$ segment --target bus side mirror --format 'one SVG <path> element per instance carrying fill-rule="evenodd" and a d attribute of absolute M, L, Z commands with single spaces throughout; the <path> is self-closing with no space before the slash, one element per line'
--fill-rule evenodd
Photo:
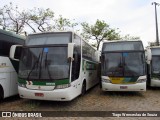
<path fill-rule="evenodd" d="M 95 52 L 96 61 L 100 62 L 100 52 L 98 51 Z"/>
<path fill-rule="evenodd" d="M 146 60 L 149 65 L 152 58 L 152 56 L 151 49 L 147 49 L 146 54 L 147 52 L 146 59 Z"/>
<path fill-rule="evenodd" d="M 68 57 L 69 61 L 73 61 L 74 58 L 73 57 L 74 44 L 76 43 L 68 43 Z"/>
<path fill-rule="evenodd" d="M 9 56 L 12 60 L 19 61 L 19 59 L 21 52 L 22 45 L 12 45 L 10 49 L 10 56 Z"/>

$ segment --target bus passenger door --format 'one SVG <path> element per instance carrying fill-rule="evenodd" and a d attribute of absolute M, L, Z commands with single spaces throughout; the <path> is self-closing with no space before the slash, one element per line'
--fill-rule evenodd
<path fill-rule="evenodd" d="M 10 71 L 10 96 L 18 94 L 18 88 L 17 75 L 16 71 L 12 71 L 11 73 Z"/>
<path fill-rule="evenodd" d="M 81 58 L 80 54 L 77 53 L 79 52 L 74 51 L 74 55 L 73 56 L 74 60 L 72 62 L 72 73 L 71 77 L 72 75 L 71 80 L 74 84 L 75 89 L 76 87 L 75 91 L 76 90 L 75 92 L 79 93 L 77 92 L 80 91 L 81 87 L 81 83 L 80 72 L 80 66 Z"/>
<path fill-rule="evenodd" d="M 94 64 L 92 62 L 86 61 L 85 62 L 86 76 L 86 78 L 88 82 L 87 86 L 88 84 L 88 88 L 92 87 L 95 83 L 96 73 L 94 69 Z"/>

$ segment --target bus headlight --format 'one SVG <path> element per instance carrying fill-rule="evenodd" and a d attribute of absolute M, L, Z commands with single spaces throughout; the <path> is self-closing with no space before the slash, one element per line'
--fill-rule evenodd
<path fill-rule="evenodd" d="M 103 82 L 110 83 L 112 82 L 108 79 L 106 79 L 102 78 L 101 81 Z"/>
<path fill-rule="evenodd" d="M 65 84 L 61 85 L 57 85 L 56 84 L 55 89 L 62 89 L 67 88 L 71 86 L 70 84 Z"/>
<path fill-rule="evenodd" d="M 20 83 L 18 83 L 18 86 L 26 88 L 26 84 Z"/>
<path fill-rule="evenodd" d="M 137 83 L 141 83 L 146 82 L 146 79 L 141 79 L 137 80 Z"/>

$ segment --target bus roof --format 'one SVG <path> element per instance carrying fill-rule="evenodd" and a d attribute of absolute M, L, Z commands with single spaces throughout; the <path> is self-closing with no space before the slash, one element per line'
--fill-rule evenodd
<path fill-rule="evenodd" d="M 108 43 L 121 42 L 133 42 L 138 41 L 142 42 L 142 41 L 138 39 L 136 40 L 113 40 L 102 42 L 104 43 Z"/>
<path fill-rule="evenodd" d="M 14 33 L 10 31 L 7 31 L 0 29 L 0 34 L 4 34 L 10 36 L 24 40 L 25 40 L 25 37 L 22 36 Z"/>
<path fill-rule="evenodd" d="M 53 32 L 47 32 L 35 33 L 29 34 L 29 36 L 36 35 L 51 34 L 54 33 L 75 33 L 71 31 L 55 31 Z"/>
<path fill-rule="evenodd" d="M 102 51 L 104 52 L 115 51 L 131 51 L 140 50 L 144 50 L 144 48 L 141 40 L 117 40 L 119 41 L 115 40 L 117 41 L 112 41 L 104 42 L 102 47 Z"/>
<path fill-rule="evenodd" d="M 40 35 L 46 34 L 59 33 L 70 33 L 75 34 L 79 37 L 91 47 L 95 50 L 97 49 L 95 48 L 91 45 L 83 38 L 78 34 L 73 31 L 55 31 L 53 32 L 47 32 L 37 33 L 29 34 L 29 36 Z"/>

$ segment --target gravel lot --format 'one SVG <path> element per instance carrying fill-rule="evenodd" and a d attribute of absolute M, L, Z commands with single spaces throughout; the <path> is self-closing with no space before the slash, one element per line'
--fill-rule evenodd
<path fill-rule="evenodd" d="M 150 89 L 145 92 L 104 92 L 100 90 L 99 86 L 95 86 L 95 87 L 89 90 L 84 96 L 80 96 L 72 101 L 68 102 L 44 101 L 23 99 L 21 99 L 17 96 L 11 97 L 4 100 L 0 102 L 0 111 L 160 111 L 160 88 L 154 88 Z M 87 118 L 79 117 L 71 117 L 70 119 L 74 120 L 81 119 L 85 119 Z M 87 119 L 97 120 L 98 119 L 104 119 L 106 118 L 98 117 L 99 118 L 88 117 Z M 155 119 L 160 119 L 155 117 L 153 118 L 146 118 L 142 117 L 144 118 L 137 118 L 146 120 L 150 119 L 154 120 Z M 127 120 L 129 119 L 133 120 L 136 118 L 119 118 L 118 119 Z M 115 117 L 107 118 L 107 119 L 111 119 L 113 120 L 118 118 Z M 47 120 L 50 119 L 54 119 L 49 117 L 47 118 L 42 118 Z M 56 117 L 58 118 L 53 118 L 55 119 L 64 119 L 62 118 Z M 8 120 L 7 117 L 6 120 Z M 26 120 L 28 120 L 27 117 Z"/>

